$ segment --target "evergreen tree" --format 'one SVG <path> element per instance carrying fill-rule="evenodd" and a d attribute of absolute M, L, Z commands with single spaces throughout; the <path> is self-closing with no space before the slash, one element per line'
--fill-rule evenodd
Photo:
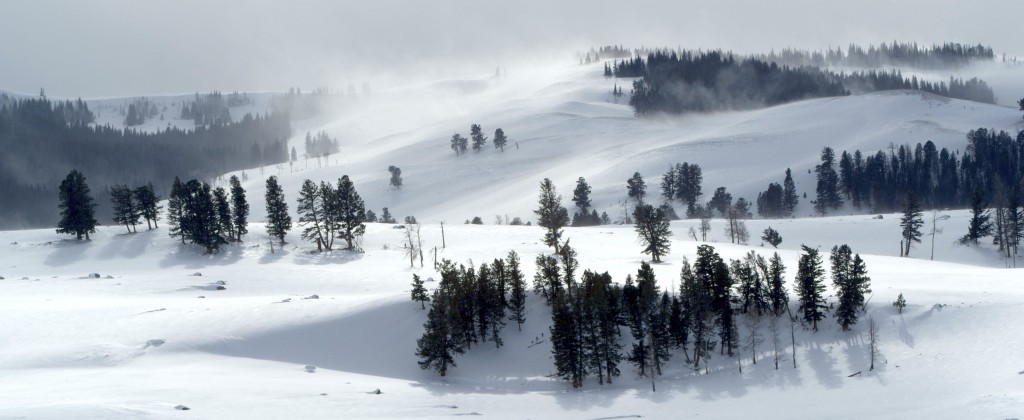
<path fill-rule="evenodd" d="M 902 293 L 898 294 L 898 298 L 894 301 L 892 305 L 897 308 L 899 314 L 902 314 L 902 310 L 906 307 L 906 301 Z"/>
<path fill-rule="evenodd" d="M 421 303 L 421 309 L 425 309 L 425 303 L 430 301 L 430 297 L 427 292 L 427 290 L 424 286 L 424 282 L 417 274 L 413 274 L 413 279 L 411 293 L 411 299 L 412 301 Z"/>
<path fill-rule="evenodd" d="M 472 140 L 472 147 L 475 152 L 481 151 L 484 144 L 486 143 L 487 137 L 482 134 L 482 130 L 480 124 L 472 124 L 470 136 Z"/>
<path fill-rule="evenodd" d="M 789 295 L 784 285 L 784 277 L 785 267 L 779 254 L 775 252 L 770 260 L 766 273 L 766 282 L 768 286 L 768 298 L 771 309 L 773 313 L 777 318 L 788 310 Z"/>
<path fill-rule="evenodd" d="M 168 212 L 169 236 L 174 237 L 180 237 L 183 245 L 185 242 L 185 235 L 181 228 L 181 218 L 183 211 L 185 193 L 184 186 L 177 176 L 174 179 L 168 201 Z"/>
<path fill-rule="evenodd" d="M 577 315 L 571 298 L 560 286 L 555 292 L 551 299 L 552 311 L 552 325 L 549 330 L 556 373 L 558 377 L 570 381 L 574 388 L 581 387 L 584 379 L 588 373 L 585 356 L 582 351 L 584 347 L 580 341 L 581 333 Z"/>
<path fill-rule="evenodd" d="M 468 147 L 468 140 L 464 137 L 457 133 L 456 133 L 451 137 L 450 146 L 452 150 L 456 151 L 457 156 L 466 151 Z"/>
<path fill-rule="evenodd" d="M 388 208 L 384 207 L 382 210 L 379 220 L 381 224 L 382 223 L 392 224 L 396 223 L 396 219 L 392 216 Z"/>
<path fill-rule="evenodd" d="M 568 212 L 561 204 L 561 196 L 556 194 L 556 190 L 550 179 L 546 178 L 540 183 L 541 191 L 539 197 L 539 208 L 533 212 L 538 216 L 538 225 L 545 228 L 544 244 L 548 246 L 554 247 L 556 253 L 559 253 L 559 246 L 563 232 L 562 228 L 566 226 L 569 222 Z"/>
<path fill-rule="evenodd" d="M 232 207 L 231 211 L 232 215 L 232 223 L 236 241 L 241 241 L 242 236 L 248 233 L 247 228 L 247 218 L 249 214 L 249 206 L 246 199 L 246 190 L 242 187 L 239 178 L 233 175 L 230 179 L 229 183 L 232 200 Z"/>
<path fill-rule="evenodd" d="M 765 229 L 761 238 L 763 240 L 771 245 L 775 248 L 782 242 L 782 238 L 780 234 L 775 230 L 769 226 L 769 227 Z"/>
<path fill-rule="evenodd" d="M 130 234 L 134 227 L 138 224 L 141 216 L 141 210 L 136 200 L 134 199 L 132 190 L 126 185 L 121 184 L 111 187 L 110 191 L 110 195 L 113 206 L 113 221 L 118 224 L 124 224 Z"/>
<path fill-rule="evenodd" d="M 401 188 L 403 181 L 401 175 L 401 169 L 396 166 L 392 165 L 387 168 L 391 175 L 390 180 L 390 185 L 397 189 Z"/>
<path fill-rule="evenodd" d="M 301 239 L 313 241 L 317 245 L 318 251 L 323 251 L 326 246 L 329 251 L 330 249 L 326 235 L 327 226 L 325 224 L 326 213 L 325 208 L 325 202 L 333 199 L 335 197 L 323 197 L 320 188 L 310 180 L 306 179 L 301 186 L 296 208 L 299 217 L 298 224 L 301 229 Z"/>
<path fill-rule="evenodd" d="M 679 177 L 677 173 L 677 165 L 670 165 L 668 171 L 663 175 L 661 183 L 662 196 L 668 201 L 671 201 L 675 199 L 677 194 L 678 182 Z"/>
<path fill-rule="evenodd" d="M 494 134 L 493 143 L 495 148 L 499 148 L 501 152 L 503 152 L 508 140 L 504 132 L 501 128 L 496 129 Z"/>
<path fill-rule="evenodd" d="M 235 237 L 234 226 L 232 222 L 232 217 L 231 210 L 227 195 L 227 191 L 221 187 L 217 187 L 213 192 L 214 205 L 217 216 L 218 226 L 217 232 L 220 237 L 226 240 L 230 240 Z"/>
<path fill-rule="evenodd" d="M 343 175 L 338 182 L 336 191 L 337 195 L 337 206 L 335 219 L 338 225 L 335 229 L 340 237 L 346 241 L 346 250 L 355 250 L 355 240 L 360 237 L 365 233 L 365 206 L 363 200 L 356 191 L 352 182 L 347 175 Z"/>
<path fill-rule="evenodd" d="M 464 348 L 459 344 L 462 338 L 455 335 L 453 320 L 456 315 L 453 310 L 449 297 L 440 288 L 433 293 L 432 304 L 424 328 L 424 334 L 417 341 L 417 350 L 416 355 L 421 359 L 417 362 L 422 369 L 432 369 L 438 372 L 441 377 L 445 376 L 449 367 L 455 367 L 454 354 L 463 354 Z"/>
<path fill-rule="evenodd" d="M 89 188 L 82 173 L 76 170 L 72 170 L 61 183 L 59 189 L 59 199 L 60 219 L 55 232 L 76 235 L 76 239 L 81 240 L 83 235 L 89 240 L 89 234 L 94 233 L 97 222 L 94 215 L 95 205 L 91 196 Z"/>
<path fill-rule="evenodd" d="M 627 181 L 627 191 L 628 197 L 636 200 L 638 204 L 643 203 L 643 198 L 646 191 L 646 185 L 642 177 L 639 172 L 635 172 Z"/>
<path fill-rule="evenodd" d="M 190 242 L 203 246 L 208 254 L 218 252 L 220 246 L 225 242 L 221 235 L 220 226 L 217 211 L 217 205 L 209 184 L 201 183 L 196 180 L 190 180 L 184 186 L 185 195 L 181 220 L 181 227 L 182 233 Z"/>
<path fill-rule="evenodd" d="M 783 185 L 783 202 L 785 210 L 785 216 L 792 216 L 799 201 L 798 195 L 796 192 L 795 184 L 792 177 L 790 169 L 787 167 L 785 179 Z"/>
<path fill-rule="evenodd" d="M 157 222 L 159 218 L 159 214 L 163 207 L 158 205 L 160 198 L 155 193 L 153 184 L 149 183 L 145 186 L 137 187 L 133 192 L 135 200 L 140 207 L 141 215 L 147 222 L 147 227 L 150 229 L 157 227 Z"/>
<path fill-rule="evenodd" d="M 611 276 L 606 272 L 600 275 L 589 271 L 585 271 L 582 278 L 581 285 L 582 304 L 581 315 L 583 330 L 584 351 L 587 365 L 590 371 L 596 373 L 601 384 L 612 382 L 612 378 L 621 375 L 618 366 L 622 359 L 621 346 L 618 342 L 618 324 L 614 294 L 612 293 Z"/>
<path fill-rule="evenodd" d="M 834 168 L 835 155 L 833 150 L 829 147 L 825 147 L 821 153 L 821 163 L 817 165 L 815 171 L 817 174 L 817 195 L 815 205 L 815 209 L 819 214 L 824 215 L 831 209 L 833 210 L 841 207 L 842 203 L 842 199 L 839 192 L 839 181 L 838 176 Z"/>
<path fill-rule="evenodd" d="M 277 238 L 282 245 L 284 244 L 284 237 L 291 228 L 292 222 L 290 215 L 288 213 L 288 208 L 283 191 L 278 182 L 276 176 L 270 176 L 266 182 L 266 191 L 265 195 L 266 203 L 267 222 L 266 226 L 268 234 L 273 238 Z"/>
<path fill-rule="evenodd" d="M 526 286 L 524 276 L 520 269 L 520 264 L 518 254 L 514 251 L 510 251 L 506 261 L 506 270 L 508 278 L 508 286 L 510 291 L 508 300 L 509 320 L 516 322 L 520 332 L 521 326 L 525 320 Z"/>
<path fill-rule="evenodd" d="M 583 177 L 579 177 L 577 183 L 572 201 L 580 209 L 582 213 L 586 213 L 588 208 L 591 206 L 590 195 L 591 191 L 591 187 Z"/>
<path fill-rule="evenodd" d="M 799 309 L 805 322 L 810 322 L 814 331 L 818 330 L 817 325 L 818 321 L 824 318 L 827 307 L 824 296 L 825 286 L 823 282 L 824 270 L 822 266 L 822 259 L 818 250 L 802 245 L 803 253 L 799 258 L 796 282 L 796 290 L 799 300 Z"/>
<path fill-rule="evenodd" d="M 835 312 L 835 316 L 843 331 L 848 331 L 850 326 L 857 323 L 858 313 L 865 305 L 865 294 L 870 293 L 870 279 L 867 275 L 865 264 L 858 254 L 851 258 L 852 250 L 845 244 L 833 248 L 831 256 L 833 286 L 836 291 L 838 303 Z"/>
<path fill-rule="evenodd" d="M 913 242 L 921 243 L 922 234 L 921 229 L 924 224 L 923 214 L 913 193 L 909 193 L 907 197 L 902 218 L 900 224 L 902 231 L 901 235 L 903 239 L 902 244 L 901 256 L 908 257 Z"/>
<path fill-rule="evenodd" d="M 732 195 L 726 191 L 726 187 L 718 187 L 715 191 L 711 199 L 708 203 L 708 207 L 717 211 L 724 217 L 728 215 L 729 210 L 733 208 Z"/>
<path fill-rule="evenodd" d="M 669 251 L 671 243 L 669 239 L 671 235 L 670 224 L 663 211 L 648 204 L 644 204 L 636 207 L 634 214 L 636 224 L 635 229 L 645 247 L 642 253 L 651 255 L 653 262 L 660 262 L 662 256 L 667 255 Z"/>

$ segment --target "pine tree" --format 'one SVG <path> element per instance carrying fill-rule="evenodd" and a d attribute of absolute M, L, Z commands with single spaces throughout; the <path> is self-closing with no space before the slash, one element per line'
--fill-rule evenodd
<path fill-rule="evenodd" d="M 159 214 L 163 207 L 158 205 L 160 198 L 156 195 L 152 184 L 149 183 L 145 186 L 141 186 L 136 188 L 133 193 L 134 198 L 140 209 L 141 215 L 147 222 L 147 227 L 150 229 L 157 227 L 157 222 L 159 218 Z"/>
<path fill-rule="evenodd" d="M 627 191 L 628 197 L 636 200 L 638 204 L 643 203 L 643 198 L 646 191 L 646 185 L 642 177 L 639 172 L 635 172 L 627 181 Z"/>
<path fill-rule="evenodd" d="M 663 175 L 661 183 L 662 196 L 669 202 L 676 198 L 678 181 L 679 177 L 677 173 L 677 165 L 670 165 L 668 171 Z"/>
<path fill-rule="evenodd" d="M 267 223 L 266 227 L 269 235 L 273 238 L 277 238 L 283 246 L 286 233 L 291 229 L 292 221 L 288 212 L 288 208 L 283 191 L 278 182 L 276 176 L 270 176 L 266 182 L 266 190 L 265 197 L 266 201 Z"/>
<path fill-rule="evenodd" d="M 452 305 L 449 301 L 449 297 L 440 288 L 433 293 L 432 304 L 424 328 L 424 334 L 417 341 L 417 350 L 416 354 L 420 359 L 418 363 L 421 369 L 432 369 L 438 372 L 441 377 L 445 376 L 449 367 L 455 367 L 454 354 L 463 354 L 464 348 L 459 344 L 462 339 L 453 333 L 453 320 L 456 315 L 452 309 Z"/>
<path fill-rule="evenodd" d="M 86 240 L 90 239 L 89 234 L 94 233 L 97 222 L 94 215 L 95 205 L 92 198 L 89 194 L 90 190 L 82 173 L 76 170 L 72 170 L 61 183 L 59 189 L 59 206 L 61 218 L 57 226 L 56 233 L 75 234 L 77 239 L 81 240 L 84 234 Z"/>
<path fill-rule="evenodd" d="M 298 224 L 301 229 L 301 239 L 313 241 L 317 245 L 318 251 L 323 251 L 325 247 L 330 250 L 326 234 L 327 227 L 325 223 L 326 212 L 325 209 L 325 198 L 321 193 L 321 189 L 309 179 L 306 179 L 301 186 L 297 203 L 296 210 L 299 216 Z M 334 197 L 327 197 L 326 200 L 332 200 Z"/>
<path fill-rule="evenodd" d="M 871 293 L 870 286 L 870 279 L 867 275 L 865 263 L 857 253 L 852 259 L 850 256 L 851 250 L 846 244 L 833 248 L 831 257 L 833 285 L 836 290 L 838 302 L 835 312 L 835 316 L 843 331 L 848 331 L 851 325 L 856 324 L 858 317 L 858 312 L 865 306 L 865 294 Z"/>
<path fill-rule="evenodd" d="M 217 253 L 221 244 L 226 243 L 220 233 L 220 222 L 217 211 L 217 205 L 209 184 L 203 183 L 193 179 L 184 185 L 184 195 L 182 216 L 180 221 L 182 234 L 191 242 L 205 247 L 207 253 Z"/>
<path fill-rule="evenodd" d="M 636 207 L 634 214 L 635 223 L 635 230 L 640 238 L 641 242 L 645 244 L 642 254 L 650 254 L 653 262 L 660 262 L 662 256 L 667 255 L 670 249 L 671 242 L 669 238 L 672 234 L 670 230 L 670 224 L 663 211 L 648 204 L 644 204 Z"/>
<path fill-rule="evenodd" d="M 557 376 L 562 379 L 569 380 L 574 388 L 580 388 L 587 374 L 587 368 L 582 350 L 583 346 L 580 341 L 581 333 L 575 306 L 570 297 L 560 286 L 555 292 L 551 300 L 552 306 L 552 325 L 549 330 L 549 335 L 552 345 L 552 352 Z"/>
<path fill-rule="evenodd" d="M 582 213 L 586 213 L 588 208 L 591 206 L 590 195 L 591 191 L 591 187 L 583 177 L 579 177 L 577 183 L 572 200 L 576 206 L 580 209 Z"/>
<path fill-rule="evenodd" d="M 471 131 L 470 135 L 472 140 L 472 147 L 475 152 L 481 151 L 484 144 L 486 143 L 487 137 L 482 134 L 482 130 L 480 124 L 471 124 Z"/>
<path fill-rule="evenodd" d="M 427 292 L 427 290 L 424 286 L 424 282 L 417 274 L 413 274 L 413 279 L 411 293 L 411 299 L 412 301 L 421 303 L 421 309 L 425 309 L 425 303 L 430 301 L 430 297 Z"/>
<path fill-rule="evenodd" d="M 227 191 L 221 187 L 217 187 L 213 192 L 213 197 L 219 225 L 218 232 L 220 237 L 225 238 L 225 240 L 231 240 L 235 238 L 234 226 L 232 219 L 231 209 L 227 195 Z"/>
<path fill-rule="evenodd" d="M 510 251 L 506 261 L 506 270 L 508 278 L 508 286 L 510 291 L 508 301 L 509 319 L 517 323 L 519 331 L 521 331 L 521 326 L 525 320 L 526 286 L 524 276 L 520 269 L 520 264 L 518 254 L 514 251 Z"/>
<path fill-rule="evenodd" d="M 768 268 L 765 270 L 766 276 L 765 280 L 768 287 L 768 298 L 771 310 L 776 317 L 780 316 L 788 310 L 789 296 L 784 284 L 784 279 L 785 267 L 779 254 L 775 252 L 769 262 Z"/>
<path fill-rule="evenodd" d="M 600 275 L 589 271 L 585 271 L 581 280 L 582 306 L 581 317 L 584 328 L 582 332 L 584 338 L 585 356 L 588 368 L 597 374 L 600 383 L 612 383 L 612 378 L 620 375 L 618 364 L 622 361 L 621 346 L 618 342 L 618 323 L 615 303 L 616 299 L 612 291 L 611 282 L 611 276 L 606 272 Z"/>
<path fill-rule="evenodd" d="M 782 242 L 782 238 L 780 234 L 775 230 L 769 226 L 769 227 L 765 229 L 761 238 L 763 240 L 771 245 L 775 248 Z"/>
<path fill-rule="evenodd" d="M 834 151 L 829 147 L 825 147 L 821 153 L 821 163 L 817 165 L 815 170 L 817 174 L 817 195 L 815 205 L 815 209 L 819 214 L 824 215 L 831 209 L 838 209 L 842 204 L 842 199 L 839 192 L 839 181 L 837 173 L 833 167 L 835 159 Z"/>
<path fill-rule="evenodd" d="M 824 270 L 822 266 L 822 259 L 818 250 L 802 245 L 803 253 L 799 258 L 796 282 L 796 290 L 799 300 L 799 309 L 805 322 L 810 322 L 814 331 L 818 330 L 817 325 L 818 321 L 824 318 L 827 307 L 824 299 L 825 286 L 823 282 Z"/>
<path fill-rule="evenodd" d="M 787 167 L 785 179 L 783 185 L 783 202 L 785 210 L 785 216 L 792 216 L 799 201 L 798 195 L 796 192 L 795 184 L 789 168 Z"/>
<path fill-rule="evenodd" d="M 168 201 L 168 212 L 169 236 L 174 237 L 180 237 L 183 245 L 186 240 L 185 235 L 181 228 L 181 219 L 183 211 L 185 194 L 184 185 L 177 176 L 174 179 Z"/>
<path fill-rule="evenodd" d="M 906 307 L 906 301 L 902 293 L 898 294 L 898 298 L 894 301 L 892 305 L 897 308 L 899 314 L 902 314 L 902 310 Z"/>
<path fill-rule="evenodd" d="M 113 221 L 118 224 L 124 224 L 129 233 L 133 232 L 134 227 L 138 224 L 141 216 L 141 209 L 136 200 L 134 199 L 132 190 L 126 185 L 121 184 L 111 187 L 110 191 L 110 195 L 113 207 Z"/>
<path fill-rule="evenodd" d="M 392 165 L 388 167 L 389 174 L 391 174 L 390 181 L 389 180 L 390 185 L 396 189 L 400 189 L 403 183 L 401 175 L 402 171 L 396 166 Z"/>
<path fill-rule="evenodd" d="M 380 223 L 392 224 L 396 223 L 396 219 L 392 216 L 388 208 L 384 207 L 382 210 L 379 220 Z"/>
<path fill-rule="evenodd" d="M 493 141 L 494 147 L 500 149 L 501 152 L 503 152 L 508 140 L 504 132 L 501 128 L 495 130 Z"/>
<path fill-rule="evenodd" d="M 908 257 L 913 242 L 921 243 L 922 234 L 921 229 L 924 224 L 923 216 L 914 193 L 910 193 L 907 197 L 904 209 L 904 214 L 901 220 L 900 225 L 902 229 L 901 237 L 903 238 L 902 245 L 901 256 Z"/>
<path fill-rule="evenodd" d="M 365 206 L 363 200 L 356 191 L 352 182 L 347 175 L 343 175 L 338 182 L 336 191 L 338 207 L 335 219 L 339 225 L 336 229 L 338 236 L 345 240 L 347 245 L 345 250 L 356 250 L 355 241 L 365 233 Z"/>
<path fill-rule="evenodd" d="M 248 233 L 247 228 L 247 218 L 249 214 L 249 206 L 246 199 L 245 189 L 241 185 L 240 181 L 237 176 L 233 175 L 229 181 L 232 207 L 231 211 L 232 215 L 232 223 L 236 241 L 241 241 L 242 236 Z"/>
<path fill-rule="evenodd" d="M 457 156 L 463 153 L 467 150 L 468 144 L 468 140 L 464 137 L 457 133 L 456 133 L 451 137 L 450 146 L 452 150 L 456 151 Z"/>
<path fill-rule="evenodd" d="M 566 226 L 569 221 L 568 212 L 561 204 L 561 196 L 556 194 L 555 188 L 550 179 L 546 178 L 540 184 L 541 190 L 538 203 L 539 207 L 534 212 L 538 217 L 538 225 L 545 228 L 544 244 L 553 247 L 558 254 L 562 233 L 563 234 L 562 228 Z"/>

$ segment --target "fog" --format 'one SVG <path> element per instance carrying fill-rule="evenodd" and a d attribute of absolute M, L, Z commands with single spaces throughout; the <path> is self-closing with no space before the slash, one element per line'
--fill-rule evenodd
<path fill-rule="evenodd" d="M 553 2 L 535 0 L 495 2 L 465 0 L 413 1 L 379 0 L 358 2 L 322 0 L 224 2 L 187 0 L 170 2 L 45 0 L 29 2 L 3 2 L 0 7 L 4 22 L 0 29 L 0 89 L 34 94 L 42 86 L 49 95 L 87 98 L 185 93 L 214 90 L 279 91 L 292 86 L 342 88 L 350 83 L 383 85 L 492 72 L 496 66 L 515 67 L 542 61 L 575 60 L 575 52 L 599 45 L 612 44 L 727 49 L 745 53 L 792 47 L 810 49 L 901 40 L 929 44 L 950 41 L 991 45 L 998 55 L 1024 56 L 1018 20 L 1024 13 L 1024 1 L 992 0 L 974 2 L 922 0 L 899 1 L 869 0 L 860 2 L 805 0 L 770 2 L 747 0 L 704 2 L 623 2 L 580 0 Z"/>

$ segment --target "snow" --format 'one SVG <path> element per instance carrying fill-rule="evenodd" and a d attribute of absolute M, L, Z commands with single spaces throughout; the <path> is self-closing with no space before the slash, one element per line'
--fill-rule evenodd
<path fill-rule="evenodd" d="M 954 210 L 935 239 L 935 261 L 929 261 L 930 237 L 912 251 L 911 258 L 898 258 L 898 214 L 885 214 L 882 220 L 847 210 L 831 217 L 747 221 L 750 246 L 728 244 L 721 221 L 714 221 L 709 241 L 724 258 L 738 258 L 751 249 L 769 256 L 774 250 L 756 238 L 769 225 L 778 231 L 790 289 L 801 243 L 827 250 L 844 242 L 864 257 L 873 285 L 867 311 L 880 325 L 881 358 L 874 371 L 867 371 L 866 318 L 845 333 L 828 317 L 816 333 L 797 328 L 796 370 L 788 344 L 779 370 L 775 370 L 764 342 L 755 366 L 746 347 L 741 349 L 742 374 L 735 359 L 712 355 L 710 374 L 690 370 L 676 353 L 654 391 L 626 362 L 614 384 L 601 386 L 591 378 L 579 391 L 552 377 L 547 307 L 531 293 L 522 332 L 507 324 L 502 349 L 485 342 L 458 358 L 445 378 L 418 368 L 413 351 L 427 313 L 408 298 L 412 274 L 437 279 L 430 250 L 438 246 L 438 257 L 477 266 L 516 249 L 530 278 L 535 256 L 547 252 L 539 227 L 493 225 L 494 214 L 532 219 L 540 179 L 551 176 L 567 201 L 576 178 L 584 175 L 594 188 L 597 209 L 618 217 L 626 178 L 637 170 L 646 176 L 651 196 L 668 163 L 687 161 L 703 166 L 705 198 L 719 184 L 749 200 L 791 166 L 800 191 L 814 192 L 810 169 L 822 147 L 869 150 L 933 139 L 939 147 L 963 148 L 965 131 L 979 127 L 1019 129 L 1020 115 L 1010 108 L 897 92 L 805 101 L 762 110 L 648 120 L 633 119 L 627 106 L 607 101 L 612 81 L 601 78 L 596 67 L 567 66 L 509 72 L 508 79 L 475 78 L 377 91 L 361 110 L 300 123 L 303 129 L 326 130 L 342 142 L 342 150 L 325 168 L 300 160 L 292 173 L 287 166 L 246 170 L 254 222 L 262 220 L 262 177 L 279 173 L 292 209 L 301 180 L 332 180 L 348 173 L 371 209 L 387 206 L 398 219 L 414 214 L 422 223 L 427 268 L 410 268 L 402 251 L 403 231 L 369 223 L 360 253 L 340 251 L 319 254 L 293 230 L 285 247 L 270 249 L 263 225 L 251 223 L 246 241 L 210 256 L 167 235 L 166 226 L 129 235 L 117 226 L 101 227 L 91 241 L 78 242 L 48 230 L 0 231 L 0 416 L 19 418 L 180 418 L 184 415 L 208 418 L 435 418 L 476 414 L 494 418 L 735 418 L 755 413 L 764 418 L 1010 418 L 1024 416 L 1024 328 L 1017 320 L 1024 311 L 1024 286 L 1020 269 L 1008 269 L 991 246 L 961 247 L 952 244 L 966 229 L 967 212 Z M 637 270 L 643 256 L 631 225 L 565 229 L 584 269 L 609 272 L 618 283 Z M 662 289 L 677 290 L 681 260 L 695 258 L 697 243 L 686 236 L 695 221 L 676 221 L 670 255 L 654 268 Z M 447 145 L 453 130 L 467 135 L 470 123 L 482 123 L 489 136 L 500 126 L 512 137 L 505 154 L 489 148 L 457 158 Z M 387 187 L 387 165 L 401 166 L 406 183 L 399 191 Z M 890 304 L 901 292 L 909 304 L 900 316 Z M 487 226 L 460 223 L 481 215 Z M 301 153 L 303 131 L 292 140 Z M 445 248 L 441 249 L 440 221 L 444 221 Z M 799 213 L 811 213 L 805 199 Z"/>

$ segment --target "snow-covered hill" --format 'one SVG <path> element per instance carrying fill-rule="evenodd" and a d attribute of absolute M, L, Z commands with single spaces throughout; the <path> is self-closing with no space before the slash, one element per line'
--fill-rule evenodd
<path fill-rule="evenodd" d="M 474 414 L 500 418 L 736 418 L 753 414 L 766 418 L 1009 418 L 1024 416 L 1024 329 L 1017 320 L 1024 309 L 1024 283 L 1019 269 L 1009 269 L 990 247 L 964 248 L 952 244 L 966 230 L 966 211 L 951 211 L 935 241 L 935 261 L 928 261 L 929 237 L 906 258 L 898 258 L 898 215 L 850 215 L 747 222 L 753 237 L 770 225 L 784 236 L 780 249 L 790 290 L 801 243 L 827 250 L 845 242 L 864 257 L 873 286 L 867 313 L 881 325 L 881 364 L 867 372 L 866 322 L 845 333 L 828 317 L 818 333 L 797 329 L 796 369 L 789 346 L 777 371 L 761 345 L 756 366 L 746 346 L 738 359 L 712 355 L 710 374 L 691 372 L 676 353 L 655 391 L 625 362 L 613 386 L 588 381 L 580 391 L 554 378 L 548 335 L 549 313 L 541 299 L 531 294 L 522 333 L 507 325 L 500 350 L 486 343 L 459 357 L 445 379 L 418 368 L 413 352 L 427 313 L 409 299 L 411 274 L 439 278 L 430 266 L 410 268 L 402 250 L 402 230 L 370 223 L 360 252 L 315 253 L 292 232 L 287 246 L 272 253 L 262 225 L 252 224 L 246 241 L 212 256 L 167 236 L 166 227 L 127 235 L 121 227 L 101 227 L 91 242 L 76 242 L 44 229 L 0 233 L 0 418 L 435 418 Z M 492 225 L 495 214 L 532 218 L 540 179 L 550 177 L 568 201 L 574 181 L 582 175 L 594 186 L 596 208 L 618 217 L 627 179 L 635 170 L 646 176 L 651 194 L 669 163 L 688 161 L 703 166 L 705 195 L 720 185 L 749 200 L 792 167 L 800 191 L 813 195 L 812 168 L 822 148 L 876 150 L 894 144 L 934 141 L 938 146 L 962 150 L 966 131 L 973 128 L 1020 129 L 1019 113 L 1010 108 L 950 100 L 908 91 L 806 101 L 762 110 L 648 120 L 633 119 L 629 107 L 610 101 L 611 80 L 600 77 L 597 67 L 509 68 L 508 77 L 449 80 L 376 92 L 356 109 L 300 123 L 292 143 L 301 152 L 305 130 L 324 130 L 341 141 L 342 151 L 318 168 L 315 160 L 245 171 L 254 221 L 262 220 L 263 178 L 279 174 L 292 207 L 302 179 L 333 180 L 348 173 L 371 208 L 389 207 L 396 216 L 414 215 L 421 221 L 425 247 L 441 247 L 441 220 L 447 245 L 437 257 L 477 265 L 517 250 L 529 277 L 536 255 L 546 252 L 539 227 Z M 566 229 L 584 270 L 608 271 L 618 283 L 638 269 L 642 256 L 631 225 Z M 698 243 L 686 238 L 693 221 L 674 221 L 672 252 L 654 267 L 661 288 L 676 291 L 682 258 L 694 259 Z M 500 126 L 512 139 L 503 154 L 491 148 L 456 157 L 447 142 L 454 131 L 467 135 L 471 123 L 481 123 L 489 136 Z M 721 221 L 714 221 L 709 240 L 727 260 L 751 251 L 772 253 L 755 238 L 750 246 L 728 245 Z M 399 191 L 388 187 L 388 165 L 401 166 L 406 183 Z M 902 292 L 909 306 L 899 316 L 890 304 Z M 461 224 L 478 215 L 489 225 Z M 805 199 L 798 213 L 811 213 Z"/>
<path fill-rule="evenodd" d="M 910 91 L 893 91 L 845 97 L 809 100 L 760 110 L 644 120 L 636 119 L 622 98 L 615 104 L 609 94 L 615 80 L 603 78 L 596 66 L 571 66 L 532 70 L 519 74 L 513 69 L 503 78 L 457 80 L 378 92 L 363 106 L 338 116 L 327 123 L 303 122 L 291 143 L 302 154 L 305 130 L 323 130 L 340 140 L 342 152 L 323 161 L 301 159 L 294 164 L 247 171 L 247 189 L 262 192 L 265 176 L 278 175 L 289 198 L 294 198 L 303 180 L 335 180 L 345 173 L 350 176 L 369 207 L 377 211 L 386 206 L 399 218 L 414 214 L 419 221 L 459 223 L 478 215 L 489 224 L 497 214 L 531 220 L 539 181 L 550 177 L 568 201 L 578 177 L 585 177 L 595 190 L 592 197 L 596 209 L 615 218 L 621 214 L 626 180 L 636 171 L 645 176 L 650 196 L 658 195 L 661 176 L 672 163 L 693 162 L 703 167 L 705 201 L 716 187 L 724 186 L 734 195 L 751 201 L 772 182 L 781 183 L 786 167 L 793 171 L 799 193 L 814 194 L 813 168 L 823 147 L 871 153 L 896 145 L 932 141 L 940 148 L 963 151 L 967 131 L 981 127 L 1015 131 L 1022 128 L 1019 112 L 1012 108 L 951 99 Z M 488 143 L 483 151 L 457 156 L 449 147 L 450 137 L 457 132 L 467 137 L 471 123 L 481 124 L 488 137 L 499 127 L 512 139 L 503 154 Z M 394 190 L 388 184 L 390 164 L 400 167 L 405 181 L 401 190 Z M 810 199 L 803 199 L 797 215 L 811 215 Z M 262 218 L 263 206 L 253 206 L 256 221 Z"/>

